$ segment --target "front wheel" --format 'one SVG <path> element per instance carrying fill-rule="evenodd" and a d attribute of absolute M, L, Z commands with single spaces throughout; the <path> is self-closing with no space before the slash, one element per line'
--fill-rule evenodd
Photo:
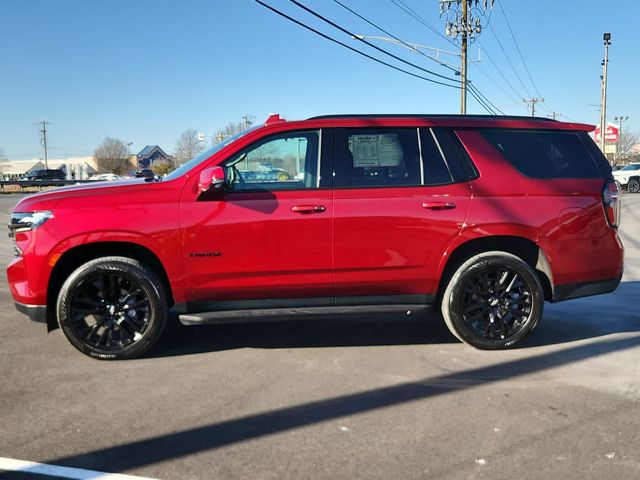
<path fill-rule="evenodd" d="M 109 360 L 134 358 L 144 353 L 158 340 L 166 323 L 168 307 L 163 283 L 153 271 L 140 262 L 126 257 L 104 257 L 87 262 L 74 271 L 62 285 L 57 302 L 57 312 L 59 324 L 65 336 L 74 347 L 87 355 L 95 358 Z"/>
<path fill-rule="evenodd" d="M 454 273 L 445 290 L 442 300 L 442 314 L 449 329 L 460 340 L 479 349 L 503 349 L 514 345 L 528 334 L 537 324 L 542 316 L 544 299 L 542 287 L 535 271 L 519 257 L 505 252 L 494 251 L 478 254 L 464 262 Z"/>
<path fill-rule="evenodd" d="M 629 180 L 627 188 L 628 191 L 632 193 L 639 193 L 640 191 L 640 180 L 635 178 L 630 180 Z"/>

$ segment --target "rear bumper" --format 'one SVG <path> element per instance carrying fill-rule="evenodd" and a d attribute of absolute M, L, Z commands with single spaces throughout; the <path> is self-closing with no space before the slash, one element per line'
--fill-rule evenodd
<path fill-rule="evenodd" d="M 15 302 L 15 306 L 18 311 L 26 315 L 33 321 L 40 323 L 47 323 L 46 312 L 48 308 L 44 305 L 31 305 Z"/>
<path fill-rule="evenodd" d="M 586 282 L 560 285 L 554 286 L 553 300 L 554 302 L 595 295 L 609 293 L 615 290 L 619 284 L 623 275 L 623 271 L 621 270 L 620 274 L 614 278 L 602 280 L 594 282 Z"/>

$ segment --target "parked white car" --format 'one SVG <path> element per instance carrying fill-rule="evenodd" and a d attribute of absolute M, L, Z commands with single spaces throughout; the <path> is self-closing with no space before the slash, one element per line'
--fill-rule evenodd
<path fill-rule="evenodd" d="M 100 174 L 92 177 L 90 178 L 94 180 L 107 181 L 121 180 L 123 177 L 120 176 L 112 173 L 107 173 L 105 174 Z"/>
<path fill-rule="evenodd" d="M 619 170 L 613 172 L 614 179 L 619 183 L 619 187 L 626 187 L 629 192 L 637 193 L 640 192 L 640 163 L 634 163 L 626 166 Z"/>

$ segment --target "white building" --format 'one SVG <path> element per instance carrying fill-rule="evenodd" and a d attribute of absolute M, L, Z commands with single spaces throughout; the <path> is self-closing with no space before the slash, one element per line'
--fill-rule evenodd
<path fill-rule="evenodd" d="M 88 156 L 84 157 L 70 157 L 59 159 L 48 159 L 47 165 L 49 169 L 62 169 L 66 171 L 68 179 L 87 179 L 92 175 L 97 174 L 97 164 L 94 156 Z M 45 164 L 43 159 L 33 159 L 31 160 L 9 160 L 4 162 L 0 162 L 0 177 L 4 180 L 15 180 L 32 171 L 45 169 Z"/>

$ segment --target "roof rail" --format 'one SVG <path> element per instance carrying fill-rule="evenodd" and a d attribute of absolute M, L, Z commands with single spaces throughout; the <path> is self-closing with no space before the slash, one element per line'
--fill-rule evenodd
<path fill-rule="evenodd" d="M 544 117 L 519 116 L 470 114 L 466 115 L 456 114 L 336 114 L 334 115 L 324 115 L 311 117 L 307 119 L 309 120 L 351 118 L 413 118 L 436 119 L 493 119 L 516 120 L 554 122 L 558 121 L 553 119 Z"/>

